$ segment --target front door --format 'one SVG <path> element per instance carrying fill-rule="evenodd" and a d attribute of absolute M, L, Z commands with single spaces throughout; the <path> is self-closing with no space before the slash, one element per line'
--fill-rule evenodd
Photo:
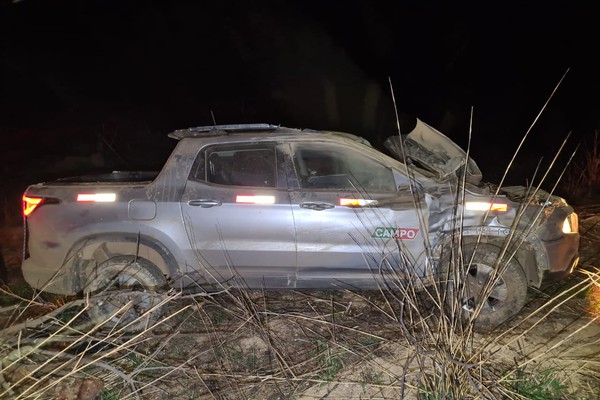
<path fill-rule="evenodd" d="M 290 189 L 293 214 L 296 228 L 300 285 L 304 287 L 377 287 L 381 280 L 425 275 L 424 265 L 427 230 L 427 208 L 422 200 L 409 189 L 409 180 L 399 172 L 381 163 L 370 148 L 363 149 L 331 143 L 298 143 L 290 145 L 290 184 L 296 186 Z"/>

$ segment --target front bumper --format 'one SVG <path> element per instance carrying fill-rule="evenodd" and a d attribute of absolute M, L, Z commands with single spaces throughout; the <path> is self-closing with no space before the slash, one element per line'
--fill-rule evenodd
<path fill-rule="evenodd" d="M 579 233 L 569 233 L 563 235 L 560 239 L 549 242 L 541 241 L 546 251 L 548 261 L 547 270 L 550 273 L 566 272 L 571 273 L 577 265 L 579 260 L 578 254 L 580 237 Z"/>
<path fill-rule="evenodd" d="M 570 266 L 567 270 L 551 272 L 547 270 L 543 276 L 542 285 L 547 285 L 555 283 L 563 280 L 569 276 L 577 266 L 579 261 L 579 256 L 576 256 L 572 261 Z"/>

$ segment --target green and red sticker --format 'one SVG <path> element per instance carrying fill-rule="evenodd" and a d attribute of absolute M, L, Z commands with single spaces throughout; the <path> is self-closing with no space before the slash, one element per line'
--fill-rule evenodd
<path fill-rule="evenodd" d="M 411 240 L 415 239 L 419 232 L 419 228 L 409 228 L 397 227 L 399 228 L 391 227 L 376 227 L 371 236 L 372 238 L 381 239 L 390 239 Z"/>

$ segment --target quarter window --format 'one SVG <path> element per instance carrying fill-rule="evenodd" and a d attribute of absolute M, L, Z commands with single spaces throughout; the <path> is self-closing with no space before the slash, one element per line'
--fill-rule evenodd
<path fill-rule="evenodd" d="M 276 187 L 276 159 L 274 146 L 270 144 L 255 144 L 249 145 L 229 144 L 209 147 L 198 156 L 192 170 L 192 179 L 222 185 L 265 187 Z"/>

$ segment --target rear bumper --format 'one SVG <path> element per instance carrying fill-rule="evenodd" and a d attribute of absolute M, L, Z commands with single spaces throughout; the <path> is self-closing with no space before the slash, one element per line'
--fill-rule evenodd
<path fill-rule="evenodd" d="M 30 286 L 41 291 L 45 291 L 50 293 L 66 295 L 71 295 L 77 293 L 72 289 L 75 287 L 72 276 L 68 272 L 65 266 L 59 269 L 51 268 L 34 263 L 32 258 L 28 258 L 22 262 L 22 273 L 25 280 Z"/>

